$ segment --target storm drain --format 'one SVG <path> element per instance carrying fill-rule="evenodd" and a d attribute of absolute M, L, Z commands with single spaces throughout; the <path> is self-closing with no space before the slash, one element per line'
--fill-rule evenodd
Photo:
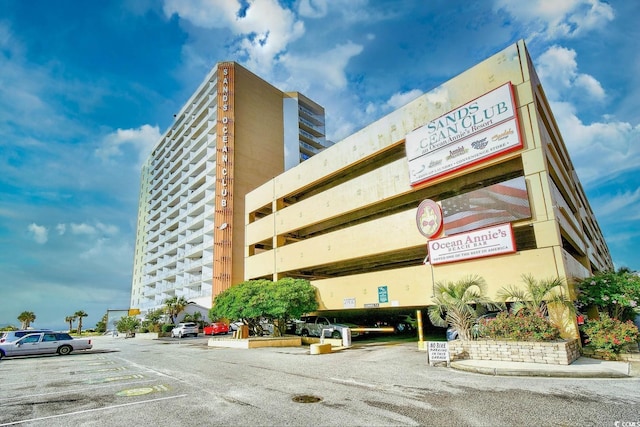
<path fill-rule="evenodd" d="M 292 398 L 293 401 L 297 403 L 316 403 L 322 401 L 322 398 L 316 396 L 308 395 L 297 395 Z"/>

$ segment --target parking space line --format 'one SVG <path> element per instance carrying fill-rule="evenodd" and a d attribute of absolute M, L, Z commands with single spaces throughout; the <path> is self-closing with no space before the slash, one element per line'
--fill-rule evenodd
<path fill-rule="evenodd" d="M 23 423 L 33 422 L 46 420 L 50 419 L 76 415 L 112 409 L 148 403 L 156 402 L 171 399 L 180 398 L 188 396 L 187 394 L 178 395 L 165 397 L 135 402 L 133 402 L 92 409 L 77 411 L 61 414 L 54 415 L 43 417 L 22 420 L 6 423 L 0 424 L 0 426 L 6 426 L 15 425 Z"/>
<path fill-rule="evenodd" d="M 75 393 L 87 393 L 87 387 L 83 387 L 85 388 L 74 390 L 61 390 L 53 392 L 33 394 L 27 395 L 22 395 L 11 397 L 0 397 L 0 402 L 4 402 L 14 400 L 22 400 L 28 398 L 32 398 L 53 395 Z M 120 387 L 123 385 L 120 383 L 109 383 L 111 384 L 96 386 L 91 386 L 91 390 L 95 389 L 108 388 Z M 134 381 L 126 384 L 142 384 L 157 381 L 156 379 L 147 379 L 149 380 Z"/>

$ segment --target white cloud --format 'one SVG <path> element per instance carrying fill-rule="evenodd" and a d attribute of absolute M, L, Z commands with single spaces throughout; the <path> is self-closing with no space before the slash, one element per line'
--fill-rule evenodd
<path fill-rule="evenodd" d="M 424 93 L 420 90 L 414 89 L 407 92 L 393 94 L 387 102 L 388 106 L 395 110 L 405 105 L 418 97 Z"/>
<path fill-rule="evenodd" d="M 581 181 L 586 183 L 604 180 L 624 172 L 638 169 L 640 162 L 640 125 L 621 121 L 605 121 L 586 124 L 576 115 L 574 106 L 565 102 L 550 102 L 551 107 Z"/>
<path fill-rule="evenodd" d="M 65 234 L 66 230 L 66 225 L 64 224 L 57 224 L 56 229 L 59 235 L 61 235 Z"/>
<path fill-rule="evenodd" d="M 306 57 L 286 54 L 281 57 L 281 61 L 293 76 L 302 75 L 309 82 L 322 82 L 324 88 L 335 89 L 344 89 L 347 85 L 347 81 L 345 70 L 348 63 L 351 58 L 360 54 L 363 50 L 363 46 L 348 41 L 347 43 L 337 46 L 329 51 Z"/>
<path fill-rule="evenodd" d="M 327 13 L 328 7 L 327 0 L 301 0 L 298 7 L 298 12 L 300 16 L 312 18 L 320 18 L 324 17 Z"/>
<path fill-rule="evenodd" d="M 598 208 L 597 212 L 599 217 L 614 217 L 620 220 L 637 220 L 639 215 L 638 207 L 640 204 L 640 187 L 634 191 L 626 191 L 615 194 L 607 194 L 606 197 L 599 200 L 594 200 L 595 204 Z M 624 213 L 624 217 L 620 216 Z"/>
<path fill-rule="evenodd" d="M 161 135 L 158 127 L 145 124 L 136 129 L 118 129 L 104 137 L 100 146 L 96 151 L 97 156 L 106 161 L 122 155 L 122 147 L 128 145 L 134 149 L 138 155 L 137 163 L 135 165 L 136 170 L 140 167 L 155 145 L 160 140 Z"/>
<path fill-rule="evenodd" d="M 96 233 L 96 229 L 92 226 L 85 223 L 78 224 L 74 223 L 70 224 L 71 233 L 76 235 L 81 234 L 89 235 L 94 234 Z"/>
<path fill-rule="evenodd" d="M 248 68 L 258 70 L 271 69 L 277 56 L 286 50 L 289 44 L 303 35 L 305 31 L 303 22 L 297 19 L 292 11 L 282 7 L 277 0 L 256 0 L 249 2 L 245 9 L 240 2 L 232 1 L 198 0 L 186 2 L 178 0 L 165 0 L 164 11 L 167 16 L 175 14 L 196 26 L 207 29 L 224 28 L 231 30 L 234 35 L 241 36 L 235 46 L 238 56 L 248 58 L 245 62 Z"/>
<path fill-rule="evenodd" d="M 579 73 L 576 51 L 558 46 L 552 46 L 537 58 L 536 69 L 541 80 L 552 110 L 581 181 L 586 183 L 604 180 L 637 168 L 640 163 L 640 125 L 618 120 L 610 116 L 603 117 L 602 121 L 586 123 L 580 118 L 577 112 L 578 106 L 588 105 L 590 100 L 604 101 L 606 97 L 605 91 L 599 82 L 592 76 Z"/>
<path fill-rule="evenodd" d="M 544 87 L 547 97 L 552 100 L 557 100 L 572 92 L 579 91 L 581 96 L 586 95 L 593 99 L 600 101 L 604 100 L 606 94 L 600 83 L 593 77 L 587 74 L 578 73 L 578 65 L 576 59 L 576 51 L 558 46 L 552 46 L 537 58 L 536 69 Z"/>
<path fill-rule="evenodd" d="M 39 244 L 45 244 L 48 240 L 48 230 L 46 227 L 38 225 L 34 223 L 32 223 L 28 226 L 28 230 L 32 236 L 35 242 Z"/>
<path fill-rule="evenodd" d="M 605 29 L 606 25 L 615 18 L 614 10 L 609 4 L 600 0 L 495 0 L 494 9 L 499 10 L 504 10 L 525 26 L 525 33 L 530 34 L 530 39 L 539 38 L 546 40 L 551 40 L 564 37 L 570 38 L 580 36 L 589 31 L 594 30 Z"/>

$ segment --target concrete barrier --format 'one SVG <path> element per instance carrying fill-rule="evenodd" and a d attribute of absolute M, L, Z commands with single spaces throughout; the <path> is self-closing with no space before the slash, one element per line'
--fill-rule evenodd
<path fill-rule="evenodd" d="M 331 343 L 325 343 L 323 344 L 317 343 L 310 345 L 310 353 L 311 355 L 322 354 L 326 354 L 331 353 L 332 348 Z"/>

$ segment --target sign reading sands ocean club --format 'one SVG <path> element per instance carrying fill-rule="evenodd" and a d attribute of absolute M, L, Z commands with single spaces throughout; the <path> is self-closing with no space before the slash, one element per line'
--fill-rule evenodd
<path fill-rule="evenodd" d="M 223 63 L 218 67 L 217 83 L 217 94 L 218 104 L 216 132 L 216 179 L 214 225 L 214 258 L 213 297 L 229 288 L 232 283 L 232 267 L 233 205 L 234 146 L 235 131 L 234 126 L 234 69 L 232 64 Z"/>
<path fill-rule="evenodd" d="M 507 83 L 490 92 L 436 119 L 406 135 L 405 144 L 411 185 L 416 185 L 470 166 L 522 147 L 522 143 L 511 83 Z"/>

